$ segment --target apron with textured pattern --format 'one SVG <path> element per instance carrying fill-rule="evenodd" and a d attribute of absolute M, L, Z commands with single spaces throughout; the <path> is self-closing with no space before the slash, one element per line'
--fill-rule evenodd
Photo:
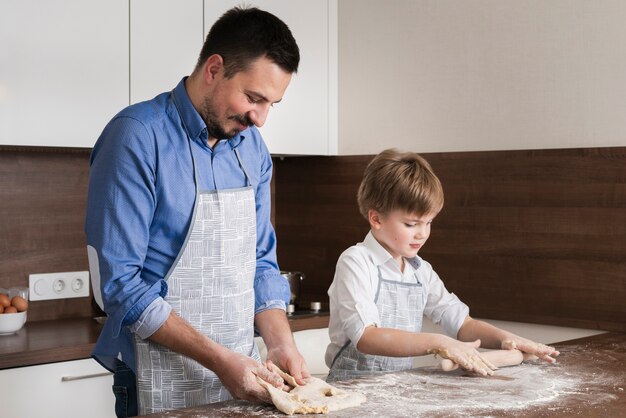
<path fill-rule="evenodd" d="M 380 328 L 392 328 L 416 333 L 421 331 L 423 314 L 425 303 L 422 285 L 417 278 L 417 271 L 414 275 L 415 281 L 405 282 L 383 279 L 379 268 L 379 282 L 375 302 L 379 312 L 380 322 Z M 392 357 L 376 355 L 361 354 L 352 342 L 348 341 L 334 359 L 330 369 L 327 381 L 344 380 L 386 372 L 404 370 L 412 368 L 413 357 Z"/>
<path fill-rule="evenodd" d="M 250 179 L 235 148 L 234 150 L 240 165 L 246 176 L 248 186 L 243 188 L 207 191 L 198 191 L 191 225 L 187 237 L 167 278 L 168 293 L 164 300 L 172 306 L 172 310 L 199 331 L 214 341 L 235 352 L 260 360 L 258 350 L 254 342 L 254 290 L 253 285 L 256 267 L 256 209 L 254 192 L 250 184 Z M 141 339 L 135 335 L 138 402 L 140 415 L 207 404 L 232 399 L 231 395 L 214 373 L 197 362 L 151 341 Z"/>

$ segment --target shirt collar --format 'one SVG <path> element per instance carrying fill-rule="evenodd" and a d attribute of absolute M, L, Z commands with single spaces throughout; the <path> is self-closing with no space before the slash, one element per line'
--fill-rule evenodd
<path fill-rule="evenodd" d="M 207 135 L 206 124 L 198 112 L 194 107 L 185 88 L 185 81 L 188 77 L 183 77 L 173 91 L 174 97 L 174 101 L 186 130 L 191 140 L 204 139 L 205 143 L 208 136 Z"/>
<path fill-rule="evenodd" d="M 378 266 L 383 265 L 393 258 L 390 253 L 376 240 L 371 231 L 370 231 L 365 238 L 362 244 L 369 250 L 374 264 Z M 421 260 L 419 256 L 416 256 L 410 259 L 406 258 L 404 259 L 416 270 L 421 266 Z"/>
<path fill-rule="evenodd" d="M 245 138 L 246 136 L 245 134 L 249 132 L 250 128 L 248 128 L 233 137 L 229 139 L 228 138 L 228 143 L 232 149 L 237 148 Z"/>
<path fill-rule="evenodd" d="M 201 140 L 202 143 L 206 144 L 208 137 L 208 133 L 205 122 L 193 105 L 184 85 L 188 76 L 182 78 L 178 84 L 174 89 L 175 100 L 182 120 L 188 132 L 191 140 Z M 227 139 L 228 144 L 234 149 L 239 146 L 251 128 L 248 128 L 231 138 Z"/>

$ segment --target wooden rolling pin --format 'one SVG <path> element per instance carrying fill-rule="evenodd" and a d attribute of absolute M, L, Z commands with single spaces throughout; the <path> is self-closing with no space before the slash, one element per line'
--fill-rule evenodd
<path fill-rule="evenodd" d="M 518 365 L 523 361 L 537 359 L 537 357 L 531 354 L 523 353 L 516 349 L 509 350 L 497 350 L 481 352 L 480 355 L 497 367 L 504 367 Z M 459 365 L 448 359 L 442 359 L 440 363 L 441 369 L 445 371 L 451 371 L 459 368 Z"/>

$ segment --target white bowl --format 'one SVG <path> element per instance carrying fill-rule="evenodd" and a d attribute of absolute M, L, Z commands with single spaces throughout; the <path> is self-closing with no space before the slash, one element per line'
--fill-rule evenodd
<path fill-rule="evenodd" d="M 26 321 L 27 317 L 27 313 L 25 310 L 24 312 L 12 313 L 4 313 L 0 314 L 0 335 L 12 334 L 16 332 L 21 329 Z"/>

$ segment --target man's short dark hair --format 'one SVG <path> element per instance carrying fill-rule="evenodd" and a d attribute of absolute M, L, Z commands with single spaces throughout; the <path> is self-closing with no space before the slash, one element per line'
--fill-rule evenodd
<path fill-rule="evenodd" d="M 297 44 L 288 26 L 281 20 L 272 14 L 257 8 L 248 8 L 236 7 L 229 10 L 220 17 L 210 29 L 202 49 L 196 66 L 196 70 L 200 68 L 212 54 L 218 54 L 223 57 L 225 69 L 225 77 L 230 78 L 238 72 L 246 70 L 253 61 L 264 56 L 268 58 L 286 72 L 291 73 L 297 72 L 300 56 Z"/>

